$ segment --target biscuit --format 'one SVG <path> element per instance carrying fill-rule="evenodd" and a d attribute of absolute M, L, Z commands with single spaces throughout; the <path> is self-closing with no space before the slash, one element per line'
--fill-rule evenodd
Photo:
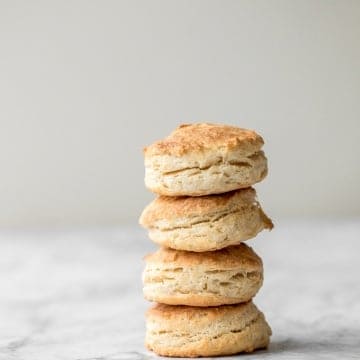
<path fill-rule="evenodd" d="M 216 251 L 199 253 L 161 248 L 154 253 L 145 257 L 146 265 L 143 275 L 144 295 L 147 300 L 173 305 L 184 305 L 205 307 L 239 303 L 248 301 L 255 296 L 262 285 L 263 279 L 263 266 L 260 257 L 249 247 L 243 244 Z"/>
<path fill-rule="evenodd" d="M 154 143 L 144 149 L 145 163 L 145 184 L 148 189 L 160 195 L 177 196 L 200 196 L 227 192 L 237 189 L 248 187 L 262 180 L 267 174 L 267 160 L 262 150 L 263 138 L 253 131 L 231 126 L 203 123 L 181 125 L 165 139 Z"/>
<path fill-rule="evenodd" d="M 140 224 L 149 230 L 149 236 L 154 242 L 164 246 L 180 250 L 195 251 L 199 252 L 220 249 L 231 245 L 238 244 L 243 241 L 254 237 L 264 229 L 272 229 L 273 225 L 270 219 L 266 216 L 256 198 L 256 192 L 252 187 L 218 195 L 211 195 L 200 197 L 173 197 L 161 196 L 157 198 L 145 208 L 140 218 Z"/>
<path fill-rule="evenodd" d="M 204 308 L 155 304 L 147 313 L 146 335 L 145 342 L 146 347 L 159 355 L 177 357 L 191 357 L 228 355 L 243 352 L 251 352 L 256 349 L 268 347 L 271 330 L 263 315 L 252 302 L 235 305 L 228 305 L 217 307 Z"/>

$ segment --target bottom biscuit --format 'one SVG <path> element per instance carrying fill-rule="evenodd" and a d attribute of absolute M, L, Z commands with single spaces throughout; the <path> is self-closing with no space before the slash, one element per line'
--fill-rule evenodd
<path fill-rule="evenodd" d="M 228 355 L 244 352 L 251 352 L 257 349 L 268 347 L 271 330 L 263 315 L 251 301 L 236 305 L 227 305 L 216 307 L 204 308 L 158 304 L 149 309 L 147 316 L 147 326 L 145 344 L 147 348 L 162 356 L 181 357 L 198 357 Z"/>

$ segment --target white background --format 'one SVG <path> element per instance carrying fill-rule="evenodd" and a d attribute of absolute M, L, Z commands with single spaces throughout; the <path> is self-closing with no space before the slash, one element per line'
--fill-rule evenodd
<path fill-rule="evenodd" d="M 257 187 L 263 207 L 275 221 L 287 217 L 359 217 L 360 210 L 360 1 L 228 1 L 6 1 L 0 0 L 0 225 L 5 227 L 101 225 L 135 222 L 143 207 L 153 196 L 144 189 L 142 147 L 165 136 L 181 122 L 210 121 L 228 123 L 258 130 L 265 139 L 270 168 L 269 177 Z"/>

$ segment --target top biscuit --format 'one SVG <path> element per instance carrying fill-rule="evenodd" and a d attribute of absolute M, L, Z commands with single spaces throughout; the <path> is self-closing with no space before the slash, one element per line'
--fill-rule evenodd
<path fill-rule="evenodd" d="M 253 131 L 232 126 L 204 123 L 199 123 L 180 126 L 164 140 L 158 141 L 144 149 L 146 174 L 145 175 L 145 184 L 152 191 L 161 195 L 176 196 L 188 195 L 193 196 L 221 193 L 250 186 L 255 183 L 262 180 L 267 175 L 267 161 L 261 149 L 264 143 L 262 137 Z"/>

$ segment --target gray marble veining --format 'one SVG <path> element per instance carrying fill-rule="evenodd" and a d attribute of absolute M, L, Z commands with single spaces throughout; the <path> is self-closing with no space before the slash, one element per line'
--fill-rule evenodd
<path fill-rule="evenodd" d="M 130 228 L 115 229 L 47 232 L 0 232 L 0 360 L 128 360 L 157 359 L 155 355 L 146 351 L 143 345 L 144 331 L 144 312 L 149 305 L 142 299 L 141 286 L 142 256 L 154 247 L 140 229 Z M 284 223 L 269 233 L 263 233 L 256 239 L 249 242 L 263 259 L 265 268 L 265 284 L 254 301 L 265 314 L 273 330 L 272 342 L 269 349 L 249 355 L 237 355 L 226 359 L 243 357 L 255 359 L 360 359 L 360 283 L 358 279 L 360 272 L 360 221 L 328 222 L 301 222 Z"/>

